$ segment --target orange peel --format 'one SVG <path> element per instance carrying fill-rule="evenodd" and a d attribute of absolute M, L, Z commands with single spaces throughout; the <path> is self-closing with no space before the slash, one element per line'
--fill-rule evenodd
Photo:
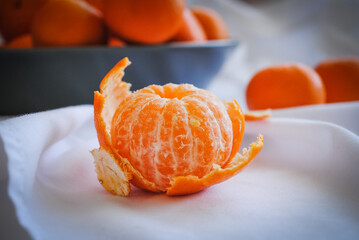
<path fill-rule="evenodd" d="M 94 92 L 94 120 L 99 142 L 101 147 L 92 151 L 98 180 L 107 191 L 115 195 L 128 196 L 131 190 L 131 184 L 143 189 L 155 192 L 165 192 L 169 195 L 183 195 L 198 192 L 212 185 L 225 181 L 238 173 L 259 153 L 263 146 L 263 136 L 259 135 L 256 142 L 252 143 L 248 149 L 244 148 L 242 154 L 238 153 L 244 133 L 245 120 L 241 108 L 235 100 L 223 103 L 211 93 L 188 84 L 167 84 L 163 86 L 153 85 L 134 92 L 130 92 L 130 85 L 122 80 L 124 70 L 130 63 L 129 58 L 124 58 L 114 66 L 101 82 L 99 91 Z"/>
<path fill-rule="evenodd" d="M 271 109 L 268 109 L 264 110 L 254 110 L 246 112 L 244 115 L 246 121 L 253 121 L 262 120 L 271 117 L 272 115 Z"/>
<path fill-rule="evenodd" d="M 252 143 L 249 149 L 244 148 L 242 154 L 237 153 L 228 165 L 227 164 L 225 168 L 221 168 L 218 164 L 213 166 L 213 170 L 209 174 L 202 178 L 199 178 L 195 176 L 184 176 L 176 177 L 173 181 L 170 188 L 167 189 L 167 195 L 183 195 L 200 191 L 212 185 L 220 183 L 232 177 L 240 172 L 262 149 L 264 140 L 262 135 L 259 135 L 256 142 Z"/>

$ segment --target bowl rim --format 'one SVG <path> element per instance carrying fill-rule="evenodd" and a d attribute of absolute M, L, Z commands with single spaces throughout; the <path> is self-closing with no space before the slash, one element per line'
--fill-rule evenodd
<path fill-rule="evenodd" d="M 8 48 L 0 48 L 0 53 L 7 53 L 12 52 L 16 53 L 23 52 L 35 52 L 33 53 L 47 51 L 51 52 L 68 51 L 100 51 L 127 50 L 125 49 L 134 50 L 141 50 L 139 49 L 148 50 L 158 50 L 169 49 L 206 48 L 234 47 L 238 45 L 240 41 L 233 39 L 222 39 L 220 40 L 209 40 L 202 42 L 174 42 L 166 43 L 155 45 L 133 45 L 121 47 L 110 47 L 105 45 L 93 46 L 84 46 L 78 47 L 80 46 L 66 47 L 46 47 L 24 48 L 18 48 L 14 49 Z"/>

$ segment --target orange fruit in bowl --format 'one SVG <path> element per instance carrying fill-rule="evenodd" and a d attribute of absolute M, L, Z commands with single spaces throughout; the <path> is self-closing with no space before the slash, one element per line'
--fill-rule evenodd
<path fill-rule="evenodd" d="M 20 36 L 19 36 L 10 41 L 7 45 L 6 43 L 6 48 L 23 48 L 21 49 L 27 48 L 31 48 L 33 47 L 32 36 L 29 34 L 25 34 Z"/>
<path fill-rule="evenodd" d="M 109 36 L 107 42 L 107 46 L 112 47 L 122 47 L 126 46 L 126 43 L 122 40 L 119 38 L 115 36 Z"/>
<path fill-rule="evenodd" d="M 97 9 L 101 12 L 103 12 L 103 0 L 86 0 L 86 2 L 87 2 L 91 5 Z"/>
<path fill-rule="evenodd" d="M 263 145 L 263 136 L 259 135 L 256 142 L 252 143 L 250 149 L 244 149 L 242 154 L 238 153 L 244 132 L 244 116 L 238 103 L 234 100 L 223 104 L 216 96 L 211 93 L 188 84 L 167 84 L 163 86 L 152 85 L 134 92 L 130 92 L 130 85 L 122 80 L 124 70 L 130 63 L 126 57 L 118 63 L 103 79 L 100 86 L 100 92 L 95 92 L 94 105 L 95 122 L 100 148 L 92 151 L 95 161 L 96 170 L 99 181 L 105 189 L 114 194 L 126 196 L 130 193 L 130 183 L 140 188 L 155 192 L 165 192 L 169 195 L 180 195 L 194 193 L 213 185 L 222 182 L 235 175 L 247 165 L 260 151 Z"/>
<path fill-rule="evenodd" d="M 343 57 L 339 58 L 328 59 L 319 63 L 315 68 L 317 72 L 321 77 L 324 83 L 326 89 L 327 95 L 327 103 L 340 102 L 355 101 L 359 100 L 359 57 Z"/>
<path fill-rule="evenodd" d="M 34 46 L 72 46 L 95 45 L 104 43 L 105 37 L 104 25 L 101 12 L 86 2 L 81 0 L 50 0 L 43 7 L 38 10 L 32 22 L 31 31 L 33 38 Z"/>
<path fill-rule="evenodd" d="M 176 34 L 172 39 L 174 41 L 183 41 L 202 42 L 206 40 L 207 40 L 206 34 L 205 33 L 200 23 L 199 22 L 190 10 L 186 8 L 183 13 L 183 21 L 180 28 L 179 29 Z"/>
<path fill-rule="evenodd" d="M 227 27 L 225 22 L 221 16 L 214 10 L 207 7 L 201 6 L 195 6 L 190 8 L 195 17 L 196 17 L 202 26 L 205 32 L 206 36 L 208 40 L 212 40 L 225 39 L 229 38 L 229 35 Z"/>
<path fill-rule="evenodd" d="M 246 95 L 247 105 L 250 110 L 261 110 L 270 108 L 274 109 L 299 106 L 313 104 L 318 104 L 325 103 L 326 97 L 325 87 L 319 75 L 310 67 L 304 64 L 298 63 L 289 63 L 287 64 L 282 64 L 269 67 L 258 72 L 253 76 L 248 85 L 246 91 Z"/>
<path fill-rule="evenodd" d="M 0 0 L 0 31 L 2 35 L 6 41 L 10 41 L 16 37 L 30 32 L 30 28 L 32 20 L 38 9 L 44 5 L 48 0 Z"/>
<path fill-rule="evenodd" d="M 122 38 L 128 41 L 146 44 L 157 44 L 165 42 L 175 35 L 182 22 L 182 17 L 185 6 L 185 0 L 150 0 L 152 1 L 144 0 L 105 0 L 103 7 L 104 15 L 107 26 Z"/>

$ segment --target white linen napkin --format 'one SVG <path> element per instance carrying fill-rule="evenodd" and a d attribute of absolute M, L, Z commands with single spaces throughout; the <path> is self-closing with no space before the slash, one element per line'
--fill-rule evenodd
<path fill-rule="evenodd" d="M 17 215 L 21 224 L 26 228 L 34 239 L 237 239 L 359 239 L 359 233 L 359 138 L 358 133 L 347 129 L 357 129 L 359 102 L 348 103 L 317 106 L 275 111 L 272 118 L 261 121 L 247 123 L 243 146 L 254 140 L 258 133 L 264 134 L 265 144 L 261 153 L 248 167 L 232 179 L 196 194 L 179 197 L 169 197 L 164 194 L 154 194 L 134 188 L 129 197 L 120 197 L 112 195 L 105 191 L 96 179 L 92 157 L 89 151 L 98 146 L 96 134 L 93 124 L 93 106 L 78 106 L 22 116 L 0 122 L 0 135 L 5 151 L 0 153 L 0 157 L 8 160 L 9 182 L 9 194 L 15 205 Z M 346 128 L 340 126 L 341 115 L 331 114 L 328 123 L 322 119 L 316 120 L 316 113 L 324 108 L 326 112 L 347 114 L 355 117 L 350 125 L 346 122 Z M 293 118 L 299 111 L 308 118 Z"/>

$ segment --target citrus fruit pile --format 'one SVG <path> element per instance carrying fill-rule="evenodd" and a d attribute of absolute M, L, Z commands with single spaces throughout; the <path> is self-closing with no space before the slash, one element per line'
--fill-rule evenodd
<path fill-rule="evenodd" d="M 359 58 L 355 57 L 344 57 L 340 58 L 327 59 L 319 63 L 315 68 L 299 63 L 290 63 L 271 66 L 258 72 L 253 76 L 248 85 L 246 91 L 246 97 L 248 109 L 253 110 L 275 109 L 313 104 L 319 104 L 339 102 L 355 101 L 359 101 Z"/>
<path fill-rule="evenodd" d="M 115 46 L 160 44 L 171 42 L 185 41 L 200 42 L 209 40 L 224 39 L 228 38 L 228 31 L 225 23 L 219 14 L 215 11 L 206 7 L 186 7 L 186 0 L 135 0 L 15 0 L 0 1 L 0 31 L 5 43 L 5 47 L 12 48 L 55 47 L 99 45 Z"/>
<path fill-rule="evenodd" d="M 239 105 L 235 100 L 223 103 L 213 94 L 205 90 L 199 89 L 189 84 L 167 84 L 163 86 L 151 85 L 134 92 L 130 92 L 130 85 L 122 80 L 125 68 L 131 63 L 126 57 L 118 63 L 103 79 L 100 86 L 100 92 L 95 92 L 94 105 L 95 125 L 97 132 L 100 148 L 92 151 L 95 161 L 96 170 L 99 181 L 105 189 L 116 195 L 127 196 L 130 192 L 130 183 L 140 188 L 154 192 L 165 192 L 169 195 L 183 195 L 197 192 L 210 186 L 224 181 L 235 175 L 247 165 L 260 151 L 263 146 L 263 136 L 259 135 L 256 142 L 252 143 L 248 149 L 244 148 L 242 154 L 238 154 L 243 136 L 245 123 L 243 114 Z"/>

